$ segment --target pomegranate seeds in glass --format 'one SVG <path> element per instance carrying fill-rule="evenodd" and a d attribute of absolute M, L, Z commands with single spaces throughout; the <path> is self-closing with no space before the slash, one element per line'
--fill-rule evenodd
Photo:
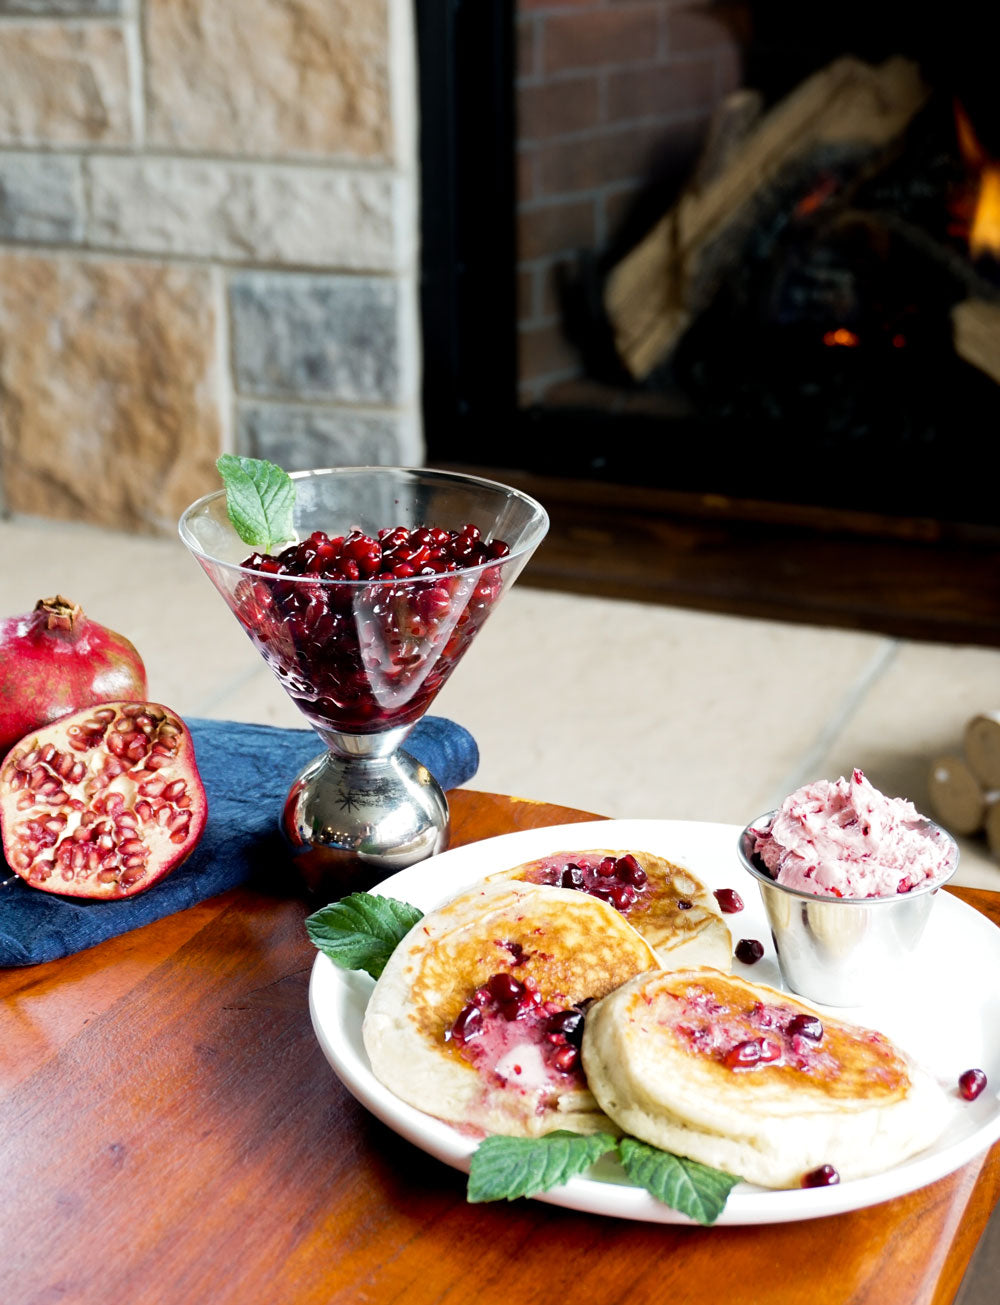
<path fill-rule="evenodd" d="M 280 821 L 300 876 L 311 896 L 322 901 L 370 886 L 388 874 L 442 850 L 448 841 L 448 805 L 437 781 L 400 747 L 546 533 L 548 518 L 541 505 L 515 489 L 473 476 L 408 468 L 347 467 L 293 474 L 295 539 L 268 552 L 249 551 L 228 516 L 225 490 L 205 497 L 187 509 L 180 522 L 181 536 L 278 679 L 328 749 L 293 781 Z"/>
<path fill-rule="evenodd" d="M 234 613 L 301 710 L 316 727 L 361 734 L 375 733 L 419 719 L 485 620 L 503 588 L 503 574 L 494 564 L 510 554 L 509 544 L 498 538 L 485 543 L 478 528 L 467 522 L 455 531 L 431 526 L 381 528 L 375 536 L 356 529 L 334 538 L 319 530 L 274 556 L 251 553 L 240 565 L 255 574 L 236 587 Z M 464 572 L 478 568 L 472 581 Z"/>

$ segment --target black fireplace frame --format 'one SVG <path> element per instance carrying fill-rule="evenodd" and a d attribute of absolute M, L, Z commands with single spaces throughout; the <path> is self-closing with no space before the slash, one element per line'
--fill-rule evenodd
<path fill-rule="evenodd" d="M 416 0 L 416 28 L 419 80 L 421 219 L 420 299 L 423 358 L 423 415 L 428 458 L 430 462 L 497 462 L 494 451 L 513 427 L 517 406 L 515 168 L 515 49 L 513 0 Z"/>
<path fill-rule="evenodd" d="M 423 416 L 427 458 L 430 463 L 519 469 L 539 474 L 698 493 L 717 493 L 797 503 L 803 487 L 795 477 L 783 483 L 780 469 L 803 457 L 822 466 L 826 456 L 806 421 L 783 456 L 767 454 L 772 428 L 749 422 L 740 430 L 683 406 L 668 415 L 640 402 L 570 406 L 518 404 L 516 185 L 516 0 L 415 0 L 420 124 L 421 209 L 420 307 L 423 355 Z M 836 479 L 813 499 L 818 505 L 981 522 L 996 519 L 992 499 L 983 482 L 942 484 L 914 464 L 909 506 L 883 505 L 882 487 L 895 475 L 895 450 L 886 449 L 865 493 L 845 502 Z M 957 444 L 979 439 L 960 421 L 947 438 Z M 942 78 L 947 82 L 952 61 L 947 50 Z M 772 0 L 777 9 L 793 0 Z M 955 0 L 962 9 L 972 0 Z"/>

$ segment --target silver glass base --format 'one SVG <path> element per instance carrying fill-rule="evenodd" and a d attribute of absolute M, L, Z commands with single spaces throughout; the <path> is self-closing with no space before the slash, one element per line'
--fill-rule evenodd
<path fill-rule="evenodd" d="M 310 898 L 327 902 L 355 891 L 363 891 L 394 872 L 444 850 L 449 840 L 449 810 L 441 786 L 424 766 L 408 754 L 397 750 L 386 756 L 348 756 L 326 753 L 311 761 L 291 785 L 280 822 L 297 871 Z"/>

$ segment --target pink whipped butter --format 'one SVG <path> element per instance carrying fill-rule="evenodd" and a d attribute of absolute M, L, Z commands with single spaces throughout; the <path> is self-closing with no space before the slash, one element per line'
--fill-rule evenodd
<path fill-rule="evenodd" d="M 859 769 L 854 769 L 850 779 L 809 783 L 787 797 L 768 828 L 754 829 L 754 850 L 778 884 L 797 890 L 824 896 L 859 898 L 889 896 L 947 877 L 953 866 L 953 844 L 905 799 L 887 797 L 872 786 Z"/>

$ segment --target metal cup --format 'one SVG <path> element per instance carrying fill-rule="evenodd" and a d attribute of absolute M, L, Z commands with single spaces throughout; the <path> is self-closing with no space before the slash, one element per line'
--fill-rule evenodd
<path fill-rule="evenodd" d="M 950 869 L 944 877 L 904 893 L 885 897 L 841 898 L 811 894 L 776 883 L 753 852 L 753 829 L 765 827 L 775 813 L 770 811 L 746 827 L 738 839 L 738 854 L 744 868 L 757 881 L 784 981 L 793 992 L 828 1006 L 853 1006 L 875 1001 L 896 988 L 913 960 L 939 888 L 956 873 L 959 857 L 958 845 L 944 830 L 939 832 L 952 848 Z M 939 828 L 928 821 L 929 829 Z"/>

